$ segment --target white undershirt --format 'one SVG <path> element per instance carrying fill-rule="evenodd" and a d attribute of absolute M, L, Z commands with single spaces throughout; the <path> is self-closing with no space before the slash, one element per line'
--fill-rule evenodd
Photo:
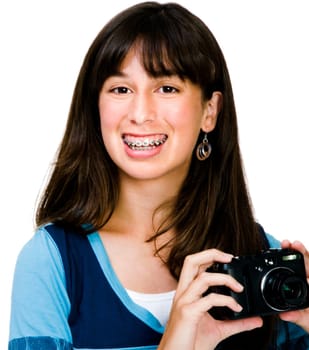
<path fill-rule="evenodd" d="M 172 303 L 175 293 L 175 291 L 172 291 L 163 293 L 151 294 L 141 293 L 129 290 L 127 292 L 131 299 L 137 304 L 141 306 L 151 312 L 158 320 L 162 326 L 165 326 L 169 318 L 170 311 Z"/>

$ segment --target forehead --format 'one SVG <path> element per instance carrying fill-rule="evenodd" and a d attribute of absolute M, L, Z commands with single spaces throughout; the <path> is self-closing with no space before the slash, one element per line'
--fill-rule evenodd
<path fill-rule="evenodd" d="M 128 52 L 124 57 L 122 61 L 120 62 L 119 67 L 119 71 L 121 72 L 126 71 L 129 66 L 139 67 L 139 69 L 143 69 L 145 70 L 143 62 L 140 51 L 135 49 L 136 48 L 133 48 L 128 51 Z"/>

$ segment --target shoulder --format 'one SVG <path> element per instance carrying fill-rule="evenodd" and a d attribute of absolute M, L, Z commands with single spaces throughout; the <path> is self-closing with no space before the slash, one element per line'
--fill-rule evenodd
<path fill-rule="evenodd" d="M 13 302 L 15 297 L 19 301 L 19 297 L 25 295 L 25 288 L 30 291 L 33 290 L 34 299 L 39 285 L 43 289 L 49 290 L 57 288 L 66 289 L 66 284 L 65 273 L 60 252 L 55 242 L 46 229 L 46 225 L 37 229 L 32 238 L 24 245 L 19 254 L 16 261 L 13 284 Z"/>
<path fill-rule="evenodd" d="M 46 267 L 50 267 L 52 261 L 54 266 L 58 266 L 58 270 L 63 269 L 60 252 L 55 242 L 47 230 L 48 225 L 41 227 L 37 229 L 33 236 L 23 247 L 18 256 L 16 266 L 17 269 L 32 269 L 37 266 L 41 269 Z"/>
<path fill-rule="evenodd" d="M 270 248 L 280 248 L 281 246 L 281 244 L 279 240 L 277 239 L 272 235 L 268 233 L 266 233 L 266 237 L 269 244 Z"/>
<path fill-rule="evenodd" d="M 60 253 L 54 241 L 46 229 L 46 225 L 37 229 L 34 235 L 23 247 L 17 259 L 13 282 L 11 306 L 10 339 L 19 339 L 17 338 L 48 336 L 57 339 L 64 339 L 70 343 L 70 332 L 67 321 L 70 310 L 70 302 L 67 294 L 65 273 Z"/>
<path fill-rule="evenodd" d="M 272 235 L 265 231 L 263 226 L 259 223 L 257 221 L 256 225 L 257 223 L 258 230 L 263 239 L 264 243 L 264 248 L 280 248 L 281 246 L 281 244 L 279 240 L 277 239 Z"/>

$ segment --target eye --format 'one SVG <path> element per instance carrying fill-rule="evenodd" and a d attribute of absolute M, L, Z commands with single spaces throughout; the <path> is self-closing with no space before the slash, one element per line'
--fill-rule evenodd
<path fill-rule="evenodd" d="M 165 94 L 174 93 L 176 93 L 180 91 L 176 88 L 172 86 L 166 85 L 163 86 L 158 89 L 160 93 L 161 92 Z"/>
<path fill-rule="evenodd" d="M 133 92 L 130 89 L 124 86 L 120 86 L 115 88 L 110 89 L 110 92 L 112 92 L 116 94 L 127 94 Z"/>

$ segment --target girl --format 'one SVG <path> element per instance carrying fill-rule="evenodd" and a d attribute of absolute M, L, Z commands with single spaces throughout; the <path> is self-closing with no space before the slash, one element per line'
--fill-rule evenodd
<path fill-rule="evenodd" d="M 97 36 L 87 53 L 76 84 L 66 129 L 51 175 L 37 211 L 37 232 L 18 257 L 13 288 L 9 350 L 44 349 L 158 349 L 162 350 L 259 349 L 309 349 L 309 309 L 282 314 L 281 318 L 297 323 L 278 321 L 276 316 L 219 321 L 207 311 L 219 305 L 238 313 L 243 308 L 232 297 L 218 293 L 205 293 L 211 286 L 225 286 L 238 294 L 245 287 L 227 274 L 206 272 L 214 262 L 229 263 L 234 255 L 254 254 L 270 246 L 279 246 L 277 240 L 265 234 L 254 218 L 244 178 L 239 147 L 236 115 L 230 79 L 223 55 L 213 35 L 200 19 L 178 4 L 145 2 L 127 9 L 112 19 Z M 297 249 L 303 253 L 309 275 L 309 254 L 301 243 L 284 241 L 281 246 Z"/>

